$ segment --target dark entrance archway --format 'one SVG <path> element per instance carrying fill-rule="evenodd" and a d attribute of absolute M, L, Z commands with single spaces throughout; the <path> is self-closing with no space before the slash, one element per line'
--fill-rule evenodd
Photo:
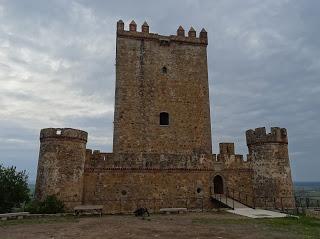
<path fill-rule="evenodd" d="M 216 175 L 214 178 L 213 182 L 214 184 L 214 194 L 222 194 L 224 193 L 223 184 L 223 180 L 221 176 L 220 175 Z"/>

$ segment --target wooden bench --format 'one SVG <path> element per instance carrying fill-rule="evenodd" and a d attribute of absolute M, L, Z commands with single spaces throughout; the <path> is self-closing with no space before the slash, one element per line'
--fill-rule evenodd
<path fill-rule="evenodd" d="M 80 205 L 75 207 L 74 208 L 74 213 L 77 217 L 78 216 L 82 214 L 99 214 L 101 218 L 102 215 L 103 205 Z"/>
<path fill-rule="evenodd" d="M 168 214 L 173 213 L 185 213 L 187 212 L 187 208 L 161 208 L 160 211 L 160 213 L 164 213 Z"/>
<path fill-rule="evenodd" d="M 1 220 L 14 219 L 22 219 L 26 216 L 29 215 L 29 212 L 21 212 L 17 213 L 10 213 L 0 214 L 0 216 Z"/>

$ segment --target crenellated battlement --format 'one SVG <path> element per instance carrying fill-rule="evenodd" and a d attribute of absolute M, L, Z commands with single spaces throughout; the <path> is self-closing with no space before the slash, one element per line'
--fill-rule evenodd
<path fill-rule="evenodd" d="M 235 154 L 235 150 L 234 143 L 219 143 L 219 148 L 220 154 L 233 155 Z"/>
<path fill-rule="evenodd" d="M 141 39 L 159 41 L 160 45 L 164 40 L 168 43 L 163 45 L 167 45 L 171 42 L 177 42 L 189 44 L 204 45 L 208 45 L 208 39 L 206 30 L 203 28 L 200 33 L 198 38 L 194 28 L 191 26 L 187 36 L 185 35 L 185 31 L 181 25 L 177 30 L 177 34 L 175 35 L 166 36 L 160 35 L 156 33 L 150 33 L 148 23 L 145 21 L 141 27 L 141 32 L 137 32 L 137 25 L 133 20 L 129 25 L 129 30 L 125 30 L 125 23 L 120 19 L 117 23 L 117 37 L 124 37 L 136 39 Z"/>
<path fill-rule="evenodd" d="M 46 129 L 42 129 L 40 133 L 40 141 L 42 142 L 46 140 L 53 140 L 51 139 L 58 140 L 75 140 L 80 141 L 87 142 L 88 134 L 87 132 L 81 130 L 70 128 L 44 128 Z"/>
<path fill-rule="evenodd" d="M 286 144 L 288 143 L 287 132 L 285 128 L 273 127 L 271 127 L 271 132 L 267 134 L 265 127 L 259 127 L 261 128 L 257 128 L 254 130 L 251 129 L 246 131 L 246 141 L 248 146 L 251 145 L 257 144 L 272 143 L 282 143 Z"/>
<path fill-rule="evenodd" d="M 249 166 L 248 164 L 248 160 L 245 160 L 243 156 L 244 155 L 236 154 L 235 153 L 235 148 L 234 143 L 229 143 L 223 142 L 225 143 L 219 143 L 219 153 L 216 158 L 216 162 L 220 163 L 219 162 L 224 164 L 224 167 L 229 168 L 245 168 Z"/>

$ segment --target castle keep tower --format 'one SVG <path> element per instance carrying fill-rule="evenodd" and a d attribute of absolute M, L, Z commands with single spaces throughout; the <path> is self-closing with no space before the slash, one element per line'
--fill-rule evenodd
<path fill-rule="evenodd" d="M 182 154 L 197 152 L 211 154 L 212 150 L 211 141 L 211 130 L 209 100 L 208 73 L 207 66 L 207 32 L 203 29 L 200 33 L 200 37 L 196 36 L 195 30 L 191 28 L 186 37 L 184 29 L 180 26 L 177 31 L 177 35 L 166 36 L 150 33 L 148 24 L 145 22 L 142 26 L 141 32 L 137 32 L 137 25 L 133 20 L 129 26 L 129 31 L 124 30 L 124 23 L 120 20 L 117 24 L 116 55 L 116 82 L 113 153 L 159 153 Z"/>
<path fill-rule="evenodd" d="M 259 207 L 267 206 L 266 203 L 273 204 L 278 208 L 294 208 L 294 201 L 293 186 L 292 182 L 290 165 L 288 151 L 288 141 L 286 129 L 275 127 L 271 128 L 271 133 L 267 134 L 266 129 L 264 127 L 246 131 L 246 138 L 249 151 L 248 159 L 251 160 L 253 172 L 253 189 L 256 200 L 255 204 Z M 268 198 L 269 202 L 265 202 L 265 198 Z"/>
<path fill-rule="evenodd" d="M 64 201 L 67 207 L 72 206 L 72 204 L 81 204 L 83 191 L 83 177 L 86 151 L 87 133 L 83 131 L 69 128 L 55 129 L 57 128 L 48 128 L 46 129 L 42 129 L 40 133 L 40 148 L 35 195 L 38 200 L 42 200 L 49 195 L 56 195 L 60 200 Z"/>

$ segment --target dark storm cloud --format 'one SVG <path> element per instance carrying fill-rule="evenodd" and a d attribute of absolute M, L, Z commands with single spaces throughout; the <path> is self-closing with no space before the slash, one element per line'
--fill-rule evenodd
<path fill-rule="evenodd" d="M 317 144 L 320 140 L 320 132 L 318 124 L 320 113 L 318 108 L 320 88 L 319 80 L 320 70 L 320 33 L 318 29 L 320 1 L 278 0 L 263 1 L 259 0 L 171 1 L 104 1 L 97 0 L 59 1 L 26 1 L 0 0 L 0 129 L 1 161 L 7 165 L 13 164 L 29 171 L 31 178 L 35 177 L 38 149 L 39 145 L 38 140 L 39 130 L 44 127 L 71 127 L 84 129 L 89 132 L 89 147 L 110 151 L 112 147 L 113 108 L 114 100 L 115 27 L 117 19 L 123 19 L 127 26 L 133 18 L 140 26 L 144 20 L 148 21 L 151 31 L 166 35 L 174 34 L 179 25 L 183 25 L 186 31 L 192 26 L 198 31 L 205 27 L 209 35 L 208 58 L 214 151 L 217 152 L 219 141 L 235 141 L 238 153 L 246 154 L 245 137 L 245 130 L 262 126 L 279 126 L 288 128 L 291 161 L 294 180 L 319 180 L 320 161 L 317 156 Z"/>

